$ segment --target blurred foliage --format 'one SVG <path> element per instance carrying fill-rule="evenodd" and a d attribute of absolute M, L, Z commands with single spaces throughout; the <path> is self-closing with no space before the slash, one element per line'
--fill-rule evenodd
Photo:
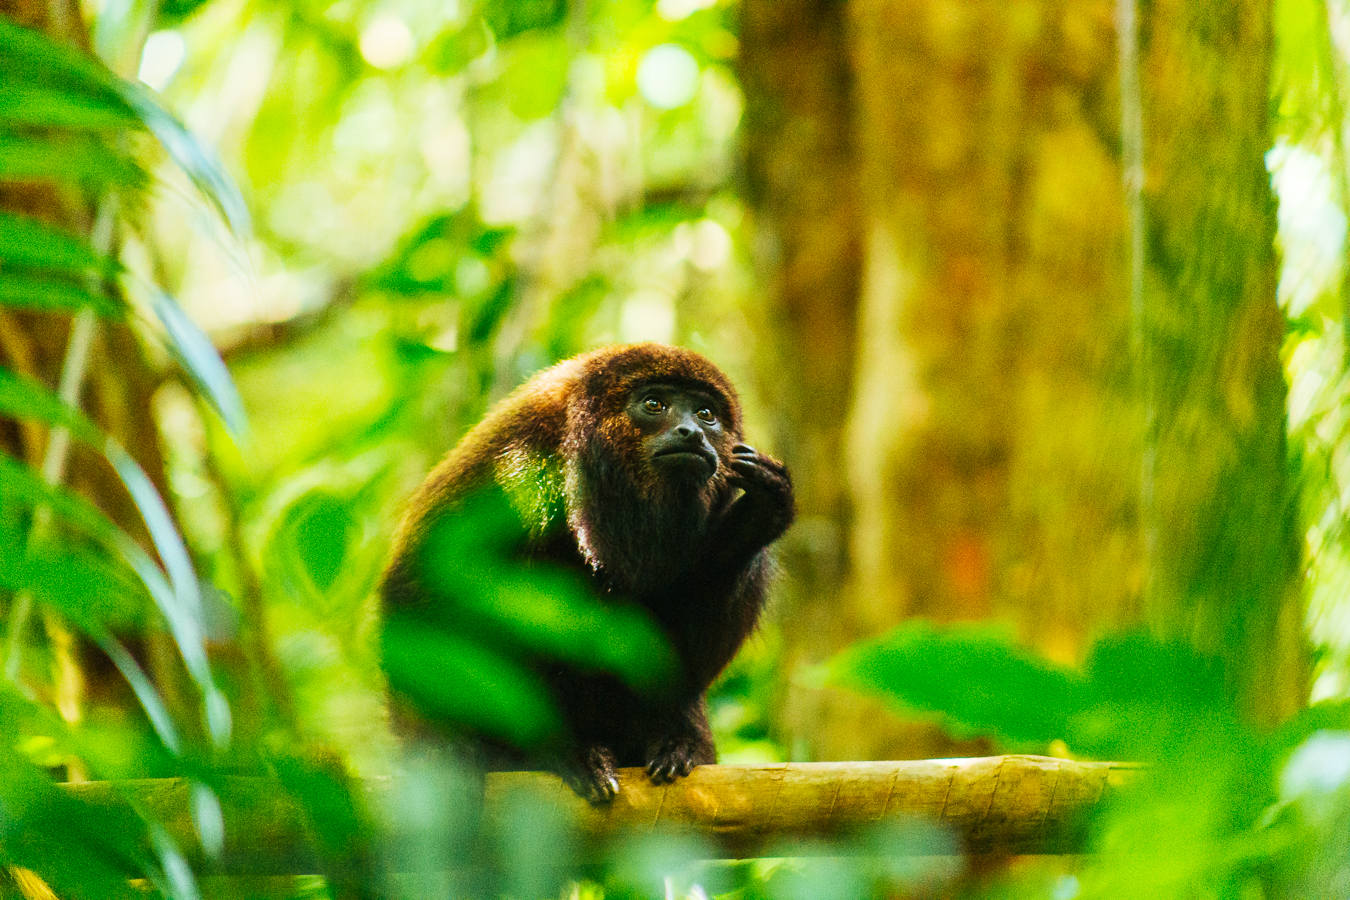
<path fill-rule="evenodd" d="M 1350 814 L 1350 757 L 1339 756 L 1350 744 L 1350 709 L 1344 702 L 1315 705 L 1270 735 L 1247 728 L 1226 698 L 1220 660 L 1200 657 L 1190 647 L 1163 643 L 1144 634 L 1110 636 L 1097 642 L 1082 672 L 1060 668 L 1012 645 L 1006 637 L 982 628 L 935 629 L 919 621 L 845 651 L 828 664 L 829 678 L 924 712 L 941 715 L 958 728 L 996 734 L 1014 748 L 1058 745 L 1060 754 L 1144 761 L 1150 768 L 1093 822 L 1093 851 L 1061 887 L 1071 896 L 1100 897 L 1287 896 L 1334 896 L 1349 876 L 1346 834 L 1322 830 L 1334 818 Z M 1043 896 L 1042 873 L 1034 871 L 1010 879 L 1002 896 Z"/>
<path fill-rule="evenodd" d="M 556 573 L 510 566 L 511 523 L 490 507 L 448 523 L 436 564 L 464 614 L 453 622 L 398 619 L 377 643 L 371 599 L 399 498 L 493 401 L 537 368 L 603 340 L 664 339 L 717 351 L 733 375 L 750 371 L 755 352 L 734 148 L 742 101 L 732 69 L 737 47 L 734 6 L 698 0 L 608 2 L 168 0 L 142 36 L 111 1 L 96 6 L 101 49 L 139 59 L 143 86 L 116 77 L 100 64 L 0 20 L 0 179 L 55 181 L 122 223 L 119 242 L 0 212 L 0 307 L 132 321 L 187 377 L 168 380 L 155 400 L 181 534 L 145 474 L 87 418 L 44 387 L 0 369 L 0 413 L 66 430 L 109 460 L 143 513 L 154 547 L 142 548 L 95 507 L 20 461 L 0 455 L 0 582 L 13 635 L 22 601 L 64 618 L 101 647 L 132 686 L 141 710 L 94 709 L 73 725 L 55 713 L 48 694 L 20 681 L 1 685 L 0 859 L 38 872 L 63 897 L 247 895 L 247 887 L 200 880 L 219 850 L 225 773 L 254 771 L 305 809 L 325 879 L 288 879 L 275 895 L 552 896 L 571 877 L 576 897 L 725 896 L 739 898 L 898 896 L 1342 896 L 1350 873 L 1350 720 L 1343 702 L 1321 702 L 1274 734 L 1251 734 L 1224 704 L 1216 662 L 1135 634 L 1102 638 L 1082 672 L 1054 666 L 981 629 L 940 632 L 918 623 L 844 653 L 830 665 L 832 677 L 1020 748 L 1151 761 L 1143 787 L 1094 823 L 1094 857 L 1012 862 L 987 884 L 967 883 L 949 835 L 912 822 L 836 845 L 783 845 L 772 859 L 726 864 L 688 835 L 626 840 L 584 871 L 569 824 L 528 796 L 512 797 L 500 822 L 479 829 L 477 781 L 448 758 L 398 758 L 386 731 L 380 658 L 396 686 L 463 724 L 527 742 L 554 724 L 538 679 L 513 661 L 518 647 L 584 660 L 636 680 L 659 675 L 662 650 L 639 617 L 603 609 Z M 1350 693 L 1350 447 L 1345 124 L 1345 63 L 1329 25 L 1330 2 L 1278 0 L 1277 144 L 1269 159 L 1279 196 L 1292 449 L 1306 509 L 1313 633 L 1323 647 L 1317 697 Z M 724 761 L 786 759 L 768 720 L 779 641 L 771 626 L 739 656 L 710 699 Z M 148 814 L 126 820 L 59 793 L 50 776 L 75 763 L 92 778 L 183 777 L 192 781 L 199 848 L 175 848 Z M 151 620 L 164 622 L 189 671 L 203 722 L 181 722 L 121 641 Z M 262 609 L 279 680 L 232 671 L 224 654 L 248 608 Z M 225 695 L 241 710 L 250 677 L 273 695 L 259 727 L 233 742 Z M 369 810 L 347 776 L 403 771 L 385 806 Z M 10 640 L 35 673 L 54 665 L 43 642 Z"/>

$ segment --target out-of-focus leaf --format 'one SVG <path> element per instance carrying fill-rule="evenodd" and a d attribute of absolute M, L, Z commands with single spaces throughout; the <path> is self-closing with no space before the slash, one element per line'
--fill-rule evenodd
<path fill-rule="evenodd" d="M 305 814 L 309 833 L 314 836 L 325 873 L 337 895 L 364 895 L 366 891 L 360 889 L 371 872 L 370 823 L 341 761 L 335 757 L 316 756 L 304 757 L 287 754 L 269 757 L 269 762 L 287 792 L 296 798 Z"/>
<path fill-rule="evenodd" d="M 444 517 L 434 526 L 423 555 L 420 576 L 441 599 L 431 616 L 451 627 L 491 637 L 494 646 L 516 644 L 515 650 L 566 661 L 580 667 L 612 672 L 639 691 L 657 691 L 677 675 L 678 665 L 672 649 L 648 614 L 635 606 L 601 603 L 584 580 L 569 571 L 543 565 L 526 566 L 514 557 L 525 543 L 525 532 L 511 503 L 499 492 L 489 490 L 467 502 L 461 511 Z"/>
<path fill-rule="evenodd" d="M 925 621 L 910 621 L 875 640 L 854 644 L 827 663 L 832 680 L 890 698 L 918 710 L 940 713 L 969 728 L 992 731 L 1014 741 L 1048 742 L 1067 735 L 1069 719 L 1081 710 L 1087 698 L 1083 680 L 1073 672 L 1055 667 L 1034 655 L 1015 649 L 1001 632 L 985 627 L 961 627 L 939 632 Z"/>
<path fill-rule="evenodd" d="M 162 575 L 148 559 L 130 560 L 165 616 L 187 668 L 203 695 L 212 735 L 222 745 L 229 737 L 228 709 L 214 681 L 204 647 L 203 616 L 199 584 L 183 541 L 157 490 L 136 461 L 112 439 L 104 437 L 91 421 L 41 386 L 0 367 L 0 409 L 20 418 L 30 418 L 70 428 L 72 435 L 103 453 L 122 481 L 141 514 L 159 556 L 165 565 L 172 590 L 165 590 Z"/>
<path fill-rule="evenodd" d="M 0 178 L 11 180 L 54 179 L 98 186 L 117 185 L 140 191 L 148 182 L 148 177 L 143 169 L 126 156 L 96 139 L 69 135 L 55 135 L 38 138 L 0 134 Z"/>
<path fill-rule="evenodd" d="M 176 119 L 155 101 L 149 91 L 139 85 L 121 81 L 118 86 L 124 98 L 145 125 L 155 136 L 177 166 L 187 174 L 197 188 L 217 209 L 237 236 L 242 238 L 251 235 L 251 221 L 247 206 L 238 188 L 229 176 L 215 151 L 201 142 Z"/>
<path fill-rule="evenodd" d="M 17 375 L 7 369 L 0 367 L 0 409 L 16 418 L 41 420 L 47 424 L 68 427 L 75 436 L 89 445 L 97 447 L 102 443 L 103 438 L 97 427 L 79 412 L 65 405 L 53 394 L 38 383 Z"/>
<path fill-rule="evenodd" d="M 0 83 L 8 88 L 0 93 L 0 112 L 11 111 L 10 120 L 23 124 L 62 125 L 66 127 L 91 128 L 143 126 L 152 133 L 174 161 L 222 215 L 237 235 L 246 235 L 252 230 L 246 204 L 215 153 L 194 137 L 140 85 L 120 79 L 99 63 L 34 31 L 0 20 Z M 130 181 L 119 167 L 106 163 L 92 166 L 93 158 L 71 159 L 69 154 L 47 163 L 47 171 L 34 171 L 39 161 L 23 142 L 10 138 L 11 147 L 0 144 L 0 173 L 14 177 L 72 177 L 83 180 L 100 174 L 110 181 Z"/>
<path fill-rule="evenodd" d="M 500 800 L 498 815 L 494 817 L 505 876 L 504 895 L 514 897 L 548 897 L 562 894 L 569 872 L 575 864 L 577 845 L 575 824 L 568 808 L 551 801 L 528 789 L 511 791 Z"/>
<path fill-rule="evenodd" d="M 123 309 L 115 300 L 102 292 L 92 291 L 81 285 L 62 278 L 29 273 L 0 273 L 0 305 L 47 311 L 73 312 L 86 307 L 92 308 L 97 314 L 106 318 L 116 318 L 121 316 Z"/>
<path fill-rule="evenodd" d="M 497 331 L 511 308 L 514 297 L 514 282 L 505 280 L 493 291 L 485 295 L 481 300 L 474 302 L 465 302 L 461 307 L 461 340 L 465 347 L 472 347 L 486 343 Z"/>
<path fill-rule="evenodd" d="M 563 0 L 487 0 L 482 11 L 483 18 L 492 30 L 497 40 L 502 41 L 531 30 L 553 28 L 564 21 L 567 11 L 567 3 Z"/>
<path fill-rule="evenodd" d="M 105 274 L 114 272 L 120 267 L 117 262 L 99 254 L 84 240 L 66 231 L 26 217 L 0 211 L 0 258 L 6 266 L 20 266 L 60 273 L 73 277 L 91 274 Z"/>
<path fill-rule="evenodd" d="M 474 60 L 486 53 L 493 45 L 493 37 L 482 19 L 474 19 L 459 30 L 443 33 L 430 44 L 422 57 L 423 64 L 434 74 L 444 76 L 456 74 Z"/>
<path fill-rule="evenodd" d="M 1330 128 L 1340 127 L 1341 123 L 1334 121 L 1333 110 L 1342 105 L 1337 95 L 1339 83 L 1333 56 L 1334 51 L 1328 28 L 1328 9 L 1326 3 L 1315 0 L 1278 0 L 1273 4 L 1275 44 L 1274 63 L 1272 67 L 1273 95 L 1278 101 L 1280 127 L 1294 140 L 1302 142 L 1311 135 L 1314 139 Z"/>
<path fill-rule="evenodd" d="M 115 807 L 87 804 L 60 791 L 41 770 L 6 746 L 0 748 L 0 805 L 6 813 L 0 824 L 0 854 L 7 864 L 22 866 L 36 872 L 59 896 L 94 900 L 131 899 L 143 896 L 128 880 L 145 876 L 142 826 L 137 817 Z"/>
<path fill-rule="evenodd" d="M 1161 641 L 1142 632 L 1107 636 L 1095 643 L 1085 667 L 1091 692 L 1090 702 L 1071 724 L 1070 745 L 1100 758 L 1155 759 L 1177 752 L 1179 747 L 1190 742 L 1237 739 L 1219 737 L 1234 731 L 1237 717 L 1226 695 L 1221 661 L 1202 656 L 1184 644 Z"/>
<path fill-rule="evenodd" d="M 159 6 L 159 14 L 156 25 L 162 28 L 181 23 L 206 4 L 210 0 L 164 0 Z"/>
<path fill-rule="evenodd" d="M 427 625 L 405 614 L 393 613 L 383 627 L 381 648 L 383 663 L 391 688 L 410 699 L 431 718 L 504 739 L 522 748 L 540 747 L 561 732 L 562 722 L 545 685 L 534 673 L 480 644 Z"/>
<path fill-rule="evenodd" d="M 548 323 L 543 331 L 550 356 L 557 359 L 566 359 L 584 350 L 585 332 L 602 302 L 609 296 L 611 285 L 604 277 L 596 274 L 585 279 L 557 298 L 550 310 Z"/>
<path fill-rule="evenodd" d="M 9 83 L 4 90 L 0 90 L 0 122 L 31 126 L 57 127 L 84 130 L 99 130 L 125 128 L 139 128 L 141 123 L 129 107 L 115 95 L 94 95 L 75 93 L 70 90 L 30 83 Z"/>
<path fill-rule="evenodd" d="M 247 429 L 247 420 L 239 393 L 225 365 L 211 341 L 183 311 L 173 299 L 156 291 L 151 304 L 170 338 L 170 346 L 182 366 L 219 414 L 233 435 L 240 437 Z"/>
<path fill-rule="evenodd" d="M 8 19 L 0 19 L 0 85 L 38 84 L 62 89 L 67 93 L 95 100 L 111 108 L 120 104 L 126 109 L 117 89 L 118 79 L 103 65 L 70 47 L 56 42 L 39 32 L 18 26 Z"/>
<path fill-rule="evenodd" d="M 609 882 L 636 896 L 655 896 L 664 888 L 675 896 L 691 896 L 691 889 L 696 882 L 705 892 L 704 896 L 719 896 L 730 892 L 733 888 L 727 869 L 710 867 L 706 861 L 719 858 L 719 847 L 707 836 L 669 831 L 656 831 L 652 833 L 631 833 L 622 835 L 609 850 Z"/>
<path fill-rule="evenodd" d="M 568 48 L 566 35 L 561 31 L 532 30 L 515 38 L 501 52 L 509 59 L 498 81 L 484 88 L 485 94 L 498 96 L 516 116 L 525 121 L 541 119 L 547 116 L 554 110 L 566 87 L 571 55 Z"/>
<path fill-rule="evenodd" d="M 320 592 L 328 590 L 339 574 L 356 524 L 345 502 L 331 493 L 319 491 L 308 494 L 288 510 L 283 527 L 288 538 L 289 548 L 297 557 L 309 579 Z"/>
<path fill-rule="evenodd" d="M 9 568 L 0 578 L 0 582 L 12 590 L 29 589 L 38 601 L 57 610 L 83 631 L 92 635 L 107 630 L 127 630 L 141 627 L 144 611 L 139 599 L 145 596 L 126 571 L 110 564 L 100 556 L 89 552 L 65 551 L 52 547 L 31 548 L 19 568 Z"/>

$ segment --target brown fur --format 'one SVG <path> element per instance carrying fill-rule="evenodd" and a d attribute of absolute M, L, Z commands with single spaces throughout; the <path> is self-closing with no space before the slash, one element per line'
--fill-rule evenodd
<path fill-rule="evenodd" d="M 499 485 L 526 521 L 532 554 L 583 571 L 599 593 L 641 605 L 664 631 L 683 666 L 682 680 L 657 699 L 638 698 L 614 678 L 539 661 L 571 733 L 572 745 L 560 750 L 564 771 L 583 794 L 602 801 L 613 795 L 613 766 L 646 765 L 659 782 L 684 774 L 692 765 L 716 761 L 703 694 L 753 629 L 761 611 L 768 572 L 767 546 L 792 520 L 792 490 L 783 466 L 741 444 L 741 408 L 733 386 L 715 366 L 692 351 L 656 344 L 608 347 L 570 359 L 536 375 L 491 411 L 430 474 L 412 498 L 395 540 L 381 593 L 389 608 L 432 602 L 417 575 L 417 561 L 432 524 L 477 489 Z M 704 391 L 718 399 L 720 432 L 712 443 L 719 461 L 711 477 L 657 470 L 627 409 L 635 389 L 654 383 Z"/>

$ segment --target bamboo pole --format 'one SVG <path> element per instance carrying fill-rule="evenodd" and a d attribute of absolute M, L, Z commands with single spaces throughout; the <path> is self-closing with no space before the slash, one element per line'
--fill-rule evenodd
<path fill-rule="evenodd" d="M 908 818 L 934 823 L 949 830 L 969 853 L 1060 854 L 1083 851 L 1087 815 L 1130 778 L 1137 766 L 1121 763 L 1096 763 L 1016 755 L 980 758 L 908 761 L 698 766 L 690 776 L 670 785 L 654 786 L 640 769 L 621 769 L 619 796 L 609 805 L 594 807 L 578 797 L 555 775 L 537 772 L 490 773 L 483 795 L 489 820 L 510 793 L 525 789 L 558 808 L 596 843 L 618 833 L 690 831 L 712 837 L 729 857 L 750 857 L 786 840 L 843 836 L 864 831 L 884 821 Z M 316 871 L 320 861 L 313 847 L 313 829 L 297 804 L 275 783 L 263 778 L 230 779 L 219 792 L 227 831 L 218 865 L 221 874 L 297 874 Z M 62 785 L 73 795 L 91 804 L 133 805 L 159 820 L 184 848 L 197 846 L 190 810 L 190 786 L 184 778 Z M 367 802 L 376 806 L 389 791 L 389 779 L 372 779 L 363 785 Z"/>

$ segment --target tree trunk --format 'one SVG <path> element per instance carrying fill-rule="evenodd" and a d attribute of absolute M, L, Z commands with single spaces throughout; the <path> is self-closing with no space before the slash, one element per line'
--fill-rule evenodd
<path fill-rule="evenodd" d="M 804 513 L 784 559 L 791 576 L 785 630 L 789 668 L 914 616 L 946 621 L 994 618 L 1012 622 L 1018 637 L 1058 662 L 1078 663 L 1097 634 L 1142 623 L 1229 660 L 1236 695 L 1255 719 L 1271 722 L 1307 696 L 1300 609 L 1294 584 L 1297 540 L 1284 472 L 1284 392 L 1277 353 L 1282 327 L 1274 296 L 1273 219 L 1263 155 L 1268 146 L 1269 6 L 1169 3 L 1142 6 L 1143 53 L 1123 63 L 1142 73 L 1142 122 L 1146 240 L 1136 270 L 1122 149 L 1122 99 L 1116 4 L 1112 0 L 942 3 L 931 0 L 852 0 L 842 32 L 826 4 L 745 4 L 741 31 L 751 198 L 774 267 L 771 324 L 778 341 L 787 434 Z M 976 749 L 890 717 L 855 697 L 796 686 L 789 724 L 798 757 L 825 759 L 923 757 Z M 848 275 L 859 239 L 863 248 L 857 312 Z M 821 553 L 832 533 L 846 536 L 833 556 Z M 841 46 L 850 56 L 852 79 L 837 66 Z"/>
<path fill-rule="evenodd" d="M 796 480 L 798 519 L 778 549 L 783 572 L 778 608 L 784 634 L 785 674 L 819 661 L 849 642 L 858 631 L 837 601 L 846 582 L 850 506 L 845 475 L 844 431 L 854 376 L 857 308 L 862 258 L 852 82 L 843 5 L 833 0 L 789 0 L 740 4 L 740 77 L 747 99 L 744 121 L 747 193 L 753 213 L 755 264 L 766 287 L 761 328 L 771 359 L 759 367 L 762 396 L 776 400 L 774 447 L 780 448 Z M 817 726 L 819 692 L 801 689 L 786 678 L 780 715 L 789 744 L 800 744 Z"/>
<path fill-rule="evenodd" d="M 1115 154 L 1114 41 L 1110 3 L 972 3 L 953 6 L 921 0 L 856 0 L 852 7 L 867 241 L 857 380 L 847 456 L 856 517 L 853 533 L 855 619 L 871 634 L 914 615 L 941 621 L 998 618 L 1013 622 L 1019 637 L 1059 661 L 1078 662 L 1091 634 L 1136 617 L 1140 567 L 1137 517 L 1138 421 L 1127 394 L 1129 317 L 1123 281 L 1121 176 Z M 946 751 L 941 739 L 903 731 L 882 732 L 835 722 L 820 729 L 833 737 L 827 758 L 938 754 Z"/>
<path fill-rule="evenodd" d="M 1272 725 L 1307 703 L 1309 679 L 1298 581 L 1299 549 L 1296 503 L 1287 480 L 1285 438 L 1286 390 L 1279 353 L 1285 327 L 1276 303 L 1275 208 L 1263 156 L 1270 147 L 1269 86 L 1272 46 L 1271 4 L 1265 0 L 1234 2 L 1167 0 L 1150 4 L 1141 56 L 1147 263 L 1142 302 L 1150 465 L 1144 472 L 1144 517 L 1149 549 L 1148 622 L 1156 632 L 1185 640 L 1226 661 L 1231 693 L 1251 720 Z"/>

